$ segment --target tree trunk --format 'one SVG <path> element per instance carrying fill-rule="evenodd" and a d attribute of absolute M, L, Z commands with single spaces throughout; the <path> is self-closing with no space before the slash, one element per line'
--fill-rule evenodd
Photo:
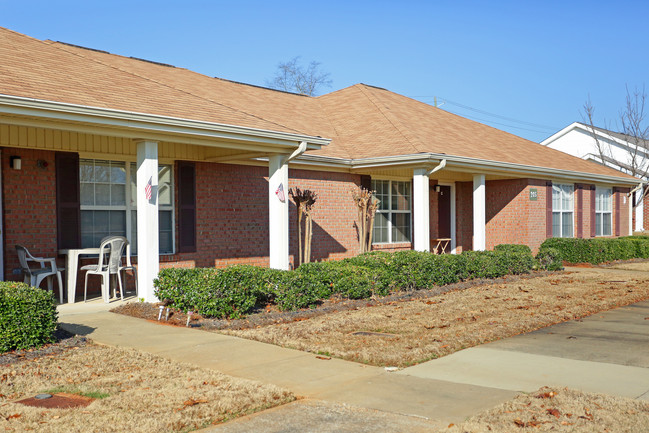
<path fill-rule="evenodd" d="M 303 251 L 302 244 L 302 230 L 301 226 L 302 216 L 302 210 L 299 202 L 296 202 L 297 206 L 297 215 L 298 237 L 298 243 L 299 251 L 298 260 L 299 262 L 298 266 L 303 263 L 302 252 Z"/>

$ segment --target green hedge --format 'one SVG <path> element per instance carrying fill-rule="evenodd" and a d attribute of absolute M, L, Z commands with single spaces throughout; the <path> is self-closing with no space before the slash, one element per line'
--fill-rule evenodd
<path fill-rule="evenodd" d="M 56 309 L 56 302 L 52 293 L 41 289 L 32 287 L 20 282 L 0 282 L 0 353 L 18 349 L 27 349 L 40 346 L 54 341 L 54 335 L 57 325 L 58 315 Z"/>
<path fill-rule="evenodd" d="M 373 252 L 338 261 L 322 262 L 304 264 L 293 271 L 281 271 L 247 265 L 240 265 L 222 269 L 163 269 L 154 283 L 157 297 L 184 311 L 191 310 L 208 317 L 227 318 L 241 318 L 257 307 L 274 302 L 281 310 L 292 310 L 315 306 L 323 300 L 335 296 L 347 299 L 363 299 L 375 296 L 384 296 L 392 292 L 423 289 L 475 278 L 495 278 L 510 274 L 527 273 L 535 267 L 536 263 L 528 247 L 519 245 L 500 245 L 494 251 L 468 252 L 457 255 L 437 255 L 425 252 L 403 251 L 395 253 Z"/>
<path fill-rule="evenodd" d="M 558 254 L 558 259 L 570 263 L 587 263 L 596 264 L 618 260 L 626 260 L 636 258 L 649 258 L 649 239 L 644 236 L 627 236 L 629 237 L 611 238 L 577 239 L 575 238 L 551 238 L 546 240 L 541 246 L 539 250 L 539 255 L 546 254 L 549 249 L 557 250 Z"/>

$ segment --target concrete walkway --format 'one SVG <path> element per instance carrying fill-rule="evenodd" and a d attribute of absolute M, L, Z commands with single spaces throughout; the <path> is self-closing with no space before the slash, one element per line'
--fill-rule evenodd
<path fill-rule="evenodd" d="M 253 379 L 287 388 L 304 400 L 227 423 L 208 430 L 228 432 L 261 431 L 291 432 L 376 431 L 425 431 L 459 422 L 476 413 L 510 399 L 519 391 L 533 391 L 544 385 L 567 386 L 584 390 L 649 400 L 649 319 L 649 301 L 641 303 L 466 350 L 393 373 L 384 369 L 336 359 L 322 360 L 312 354 L 204 331 L 167 326 L 107 312 L 117 304 L 90 303 L 66 304 L 59 307 L 59 320 L 66 330 L 91 337 L 97 343 L 138 349 L 170 359 L 220 371 L 229 375 Z"/>

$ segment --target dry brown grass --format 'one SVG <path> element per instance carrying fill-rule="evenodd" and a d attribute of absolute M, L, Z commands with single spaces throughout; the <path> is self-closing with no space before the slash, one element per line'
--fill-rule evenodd
<path fill-rule="evenodd" d="M 312 352 L 327 354 L 349 360 L 376 365 L 404 367 L 449 354 L 464 348 L 507 337 L 649 298 L 649 263 L 645 262 L 633 267 L 634 271 L 594 268 L 587 268 L 542 277 L 474 287 L 424 299 L 400 302 L 325 315 L 298 322 L 261 327 L 256 329 L 221 331 L 228 334 Z M 352 335 L 358 331 L 373 332 L 393 335 Z"/>
<path fill-rule="evenodd" d="M 442 431 L 452 433 L 468 433 L 553 432 L 590 433 L 596 432 L 637 433 L 649 431 L 649 402 L 599 394 L 587 393 L 569 389 L 543 388 L 535 393 L 519 395 L 514 399 L 495 408 L 476 415 L 460 425 L 452 425 Z"/>
<path fill-rule="evenodd" d="M 0 431 L 15 432 L 35 431 L 42 432 L 166 432 L 189 431 L 236 416 L 292 401 L 295 397 L 289 392 L 277 387 L 243 379 L 233 378 L 217 372 L 171 361 L 137 351 L 90 344 L 61 354 L 7 365 L 0 367 Z M 76 393 L 106 393 L 107 397 L 96 400 L 86 407 L 71 409 L 45 409 L 26 406 L 13 402 L 52 389 Z"/>

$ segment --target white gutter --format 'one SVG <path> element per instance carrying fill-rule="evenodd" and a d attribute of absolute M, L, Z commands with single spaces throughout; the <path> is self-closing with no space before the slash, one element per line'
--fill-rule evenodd
<path fill-rule="evenodd" d="M 371 168 L 385 168 L 397 166 L 408 166 L 425 164 L 435 161 L 448 160 L 447 168 L 452 169 L 468 169 L 472 171 L 478 170 L 487 174 L 506 174 L 510 175 L 514 172 L 523 174 L 527 177 L 534 176 L 569 179 L 617 184 L 637 184 L 638 179 L 621 178 L 616 176 L 579 172 L 571 170 L 535 166 L 497 161 L 485 160 L 476 158 L 428 153 L 430 154 L 417 154 L 361 159 L 352 160 L 352 169 L 361 170 Z"/>
<path fill-rule="evenodd" d="M 307 142 L 310 149 L 318 149 L 322 146 L 330 143 L 330 139 L 296 133 L 284 132 L 195 120 L 166 116 L 56 102 L 6 95 L 0 95 L 0 114 L 26 116 L 55 121 L 79 122 L 114 128 L 122 128 L 168 134 L 191 135 L 212 138 L 240 141 L 249 141 L 265 143 L 272 145 L 294 147 L 296 142 Z"/>

